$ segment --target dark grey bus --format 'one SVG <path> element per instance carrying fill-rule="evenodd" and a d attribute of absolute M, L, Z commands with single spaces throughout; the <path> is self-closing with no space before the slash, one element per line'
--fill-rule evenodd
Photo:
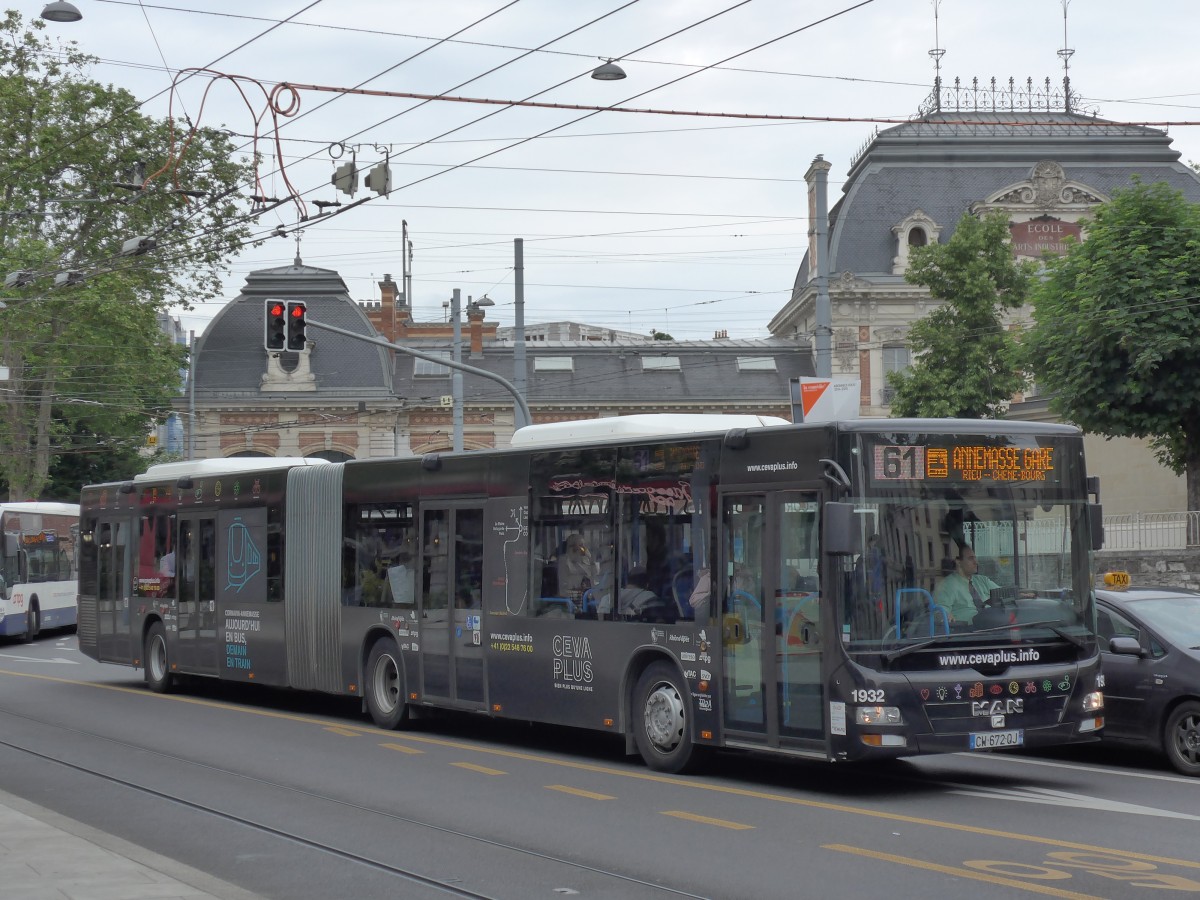
<path fill-rule="evenodd" d="M 240 458 L 159 465 L 130 481 L 85 487 L 82 493 L 78 634 L 82 652 L 99 661 L 142 667 L 151 690 L 168 691 L 186 674 L 359 697 L 376 725 L 390 729 L 435 707 L 616 733 L 655 770 L 678 772 L 710 748 L 744 748 L 838 761 L 1093 740 L 1104 719 L 1092 590 L 1100 507 L 1091 501 L 1079 431 L 1069 426 L 995 421 L 875 419 L 752 427 L 726 417 L 633 417 L 522 428 L 508 449 L 336 463 L 313 459 Z M 963 548 L 973 549 L 979 570 L 968 602 L 950 590 Z"/>

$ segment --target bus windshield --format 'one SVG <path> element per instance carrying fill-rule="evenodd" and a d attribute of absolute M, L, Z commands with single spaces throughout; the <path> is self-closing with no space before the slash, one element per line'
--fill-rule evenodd
<path fill-rule="evenodd" d="M 1085 651 L 1095 637 L 1091 597 L 1091 549 L 1086 501 L 1062 488 L 1070 474 L 1058 447 L 998 448 L 993 443 L 983 455 L 981 445 L 970 448 L 985 466 L 969 469 L 971 454 L 953 455 L 963 444 L 954 444 L 933 469 L 927 459 L 910 469 L 871 468 L 865 481 L 873 490 L 854 499 L 862 550 L 845 562 L 844 627 L 849 652 L 878 652 L 893 660 L 920 646 L 976 645 L 990 641 L 1013 643 L 1065 642 Z M 1030 471 L 1022 453 L 1042 453 L 1041 472 Z M 920 473 L 912 478 L 894 478 L 896 471 Z M 878 459 L 878 447 L 863 448 Z"/>

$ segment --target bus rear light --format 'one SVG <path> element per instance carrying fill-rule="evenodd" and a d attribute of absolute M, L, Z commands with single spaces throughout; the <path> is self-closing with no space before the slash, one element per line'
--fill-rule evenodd
<path fill-rule="evenodd" d="M 860 725 L 896 725 L 903 724 L 903 719 L 898 707 L 889 706 L 856 707 L 856 723 Z"/>

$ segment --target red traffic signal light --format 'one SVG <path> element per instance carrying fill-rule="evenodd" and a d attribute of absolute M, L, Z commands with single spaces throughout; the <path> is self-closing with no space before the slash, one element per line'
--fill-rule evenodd
<path fill-rule="evenodd" d="M 269 351 L 277 351 L 285 349 L 286 341 L 287 317 L 287 308 L 284 302 L 280 300 L 266 300 L 265 305 L 265 317 L 264 346 Z"/>
<path fill-rule="evenodd" d="M 290 351 L 301 351 L 306 349 L 307 340 L 306 333 L 306 303 L 298 301 L 289 301 L 287 305 L 286 349 Z"/>

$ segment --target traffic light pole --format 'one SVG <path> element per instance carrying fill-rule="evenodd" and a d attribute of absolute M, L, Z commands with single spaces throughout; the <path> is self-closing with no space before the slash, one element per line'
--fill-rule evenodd
<path fill-rule="evenodd" d="M 515 386 L 504 378 L 491 372 L 463 363 L 454 361 L 399 345 L 380 338 L 375 338 L 322 323 L 309 318 L 306 323 L 308 327 L 338 334 L 365 342 L 389 348 L 401 353 L 494 381 L 511 393 L 514 399 L 514 404 L 519 415 L 516 421 L 530 423 L 532 419 L 528 405 Z"/>

